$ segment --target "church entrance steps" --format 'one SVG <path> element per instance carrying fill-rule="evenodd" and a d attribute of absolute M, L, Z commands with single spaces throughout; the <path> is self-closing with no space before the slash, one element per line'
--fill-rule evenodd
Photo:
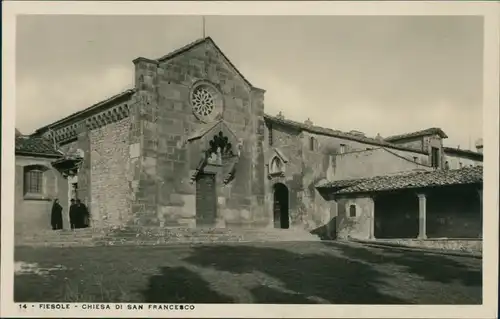
<path fill-rule="evenodd" d="M 108 246 L 131 245 L 158 245 L 181 244 L 200 244 L 219 243 L 242 242 L 265 242 L 288 241 L 320 241 L 319 237 L 303 230 L 265 229 L 230 228 L 151 228 L 128 227 L 121 229 L 109 229 L 105 231 L 85 229 L 73 231 L 48 231 L 35 234 L 18 239 L 16 237 L 16 245 L 37 246 L 54 246 L 58 247 L 69 246 Z"/>

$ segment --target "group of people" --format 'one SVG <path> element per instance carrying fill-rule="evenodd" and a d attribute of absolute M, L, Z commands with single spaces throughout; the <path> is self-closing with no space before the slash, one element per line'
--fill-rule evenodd
<path fill-rule="evenodd" d="M 71 199 L 71 204 L 69 210 L 70 223 L 71 229 L 86 228 L 90 226 L 90 214 L 88 208 L 78 199 Z M 51 215 L 51 225 L 53 230 L 63 229 L 63 219 L 62 214 L 63 208 L 60 204 L 58 199 L 55 199 L 53 203 Z"/>

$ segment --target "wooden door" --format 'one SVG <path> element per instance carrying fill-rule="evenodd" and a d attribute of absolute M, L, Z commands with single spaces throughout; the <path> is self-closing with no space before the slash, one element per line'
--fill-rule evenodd
<path fill-rule="evenodd" d="M 217 200 L 216 191 L 215 174 L 200 174 L 197 179 L 196 186 L 196 221 L 197 227 L 214 227 L 215 225 L 217 210 Z"/>

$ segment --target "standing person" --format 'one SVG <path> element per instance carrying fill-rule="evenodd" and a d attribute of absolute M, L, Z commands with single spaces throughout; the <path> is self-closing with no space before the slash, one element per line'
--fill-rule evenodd
<path fill-rule="evenodd" d="M 59 230 L 63 228 L 63 223 L 62 212 L 63 208 L 59 203 L 58 199 L 56 198 L 53 203 L 51 214 L 51 221 L 52 229 L 55 230 Z"/>
<path fill-rule="evenodd" d="M 84 228 L 88 227 L 90 222 L 90 218 L 88 209 L 85 204 L 80 201 L 80 199 L 77 199 L 76 201 L 78 208 L 78 212 L 79 228 Z"/>
<path fill-rule="evenodd" d="M 73 229 L 77 228 L 78 212 L 78 208 L 76 204 L 75 199 L 71 199 L 71 202 L 69 210 L 70 221 L 71 229 Z"/>

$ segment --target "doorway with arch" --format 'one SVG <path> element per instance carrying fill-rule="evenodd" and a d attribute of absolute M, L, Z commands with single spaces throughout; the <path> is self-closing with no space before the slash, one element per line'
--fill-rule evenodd
<path fill-rule="evenodd" d="M 273 191 L 274 198 L 273 203 L 274 227 L 280 229 L 287 229 L 290 227 L 289 212 L 289 190 L 285 185 L 281 183 L 274 184 Z"/>

